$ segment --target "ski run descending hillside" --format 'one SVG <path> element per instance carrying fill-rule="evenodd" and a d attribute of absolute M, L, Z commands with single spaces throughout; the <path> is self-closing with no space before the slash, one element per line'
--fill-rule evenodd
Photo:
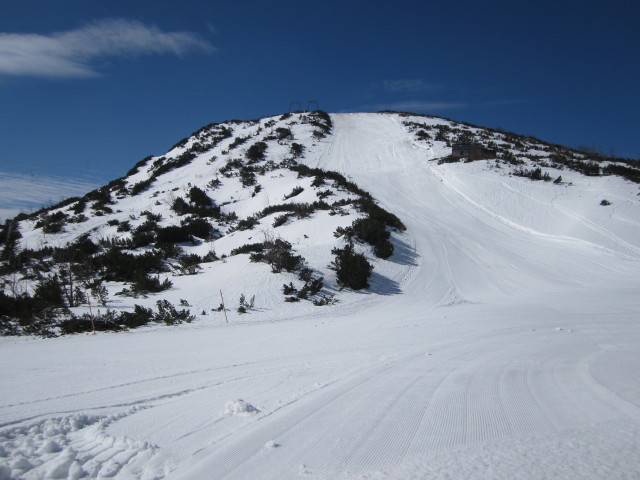
<path fill-rule="evenodd" d="M 148 158 L 113 188 L 112 203 L 90 209 L 95 197 L 82 210 L 87 218 L 66 223 L 60 232 L 45 233 L 39 221 L 56 222 L 53 211 L 20 221 L 17 250 L 63 247 L 85 233 L 95 241 L 132 233 L 117 228 L 128 221 L 132 230 L 160 214 L 156 229 L 181 224 L 174 200 L 199 187 L 220 207 L 210 239 L 179 243 L 184 252 L 203 256 L 214 250 L 217 260 L 202 263 L 189 276 L 176 265 L 158 276 L 171 279 L 172 287 L 157 294 L 114 295 L 134 282 L 106 279 L 107 308 L 129 312 L 135 304 L 153 308 L 161 298 L 194 314 L 192 323 L 48 338 L 9 336 L 0 341 L 3 376 L 0 415 L 0 479 L 97 478 L 142 479 L 615 479 L 640 478 L 640 201 L 638 185 L 618 175 L 585 175 L 593 165 L 576 153 L 523 138 L 430 117 L 385 113 L 330 115 L 331 127 L 304 114 L 213 126 L 182 142 L 163 157 Z M 355 247 L 374 266 L 367 289 L 341 289 L 329 264 L 346 239 L 333 234 L 368 214 L 352 200 L 367 193 L 407 229 L 387 225 L 394 253 L 385 259 L 375 256 L 375 248 L 354 237 Z M 298 290 L 305 284 L 296 271 L 273 273 L 269 265 L 232 252 L 235 247 L 276 238 L 287 241 L 324 286 L 311 300 L 287 301 L 281 285 L 291 282 Z M 256 184 L 242 185 L 251 145 L 262 139 L 268 147 L 256 165 L 288 163 L 294 142 L 303 148 L 294 163 L 327 172 L 324 185 L 312 185 L 316 178 L 284 167 L 254 172 Z M 334 210 L 319 209 L 299 219 L 293 212 L 280 226 L 273 226 L 282 212 L 263 215 L 267 206 L 296 202 L 311 204 L 328 188 Z M 452 141 L 476 139 L 497 150 L 499 159 L 449 163 Z M 153 177 L 153 173 L 188 151 L 197 153 L 187 162 Z M 34 288 L 15 273 L 6 277 L 6 287 Z M 239 295 L 256 298 L 247 314 L 237 313 Z M 228 324 L 218 308 L 221 289 L 228 301 Z M 237 223 L 254 217 L 260 223 L 242 230 Z M 57 209 L 73 217 L 78 201 Z M 536 167 L 552 181 L 533 181 Z M 88 312 L 88 305 L 80 301 L 73 314 Z M 232 148 L 231 143 L 242 137 L 252 138 Z M 234 158 L 242 158 L 242 164 L 226 167 Z M 598 168 L 615 174 L 606 161 Z M 151 251 L 149 243 L 135 252 Z"/>

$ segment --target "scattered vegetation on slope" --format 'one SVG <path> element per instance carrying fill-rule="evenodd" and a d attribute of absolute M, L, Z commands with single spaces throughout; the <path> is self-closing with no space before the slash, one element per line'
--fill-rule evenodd
<path fill-rule="evenodd" d="M 100 330 L 121 330 L 151 323 L 177 323 L 195 318 L 188 309 L 179 310 L 161 296 L 175 287 L 176 277 L 201 273 L 203 264 L 246 253 L 252 262 L 268 264 L 273 274 L 295 275 L 295 281 L 288 280 L 283 287 L 284 302 L 307 300 L 321 306 L 335 302 L 322 273 L 313 269 L 284 236 L 266 233 L 263 241 L 236 246 L 219 258 L 212 245 L 215 240 L 255 229 L 269 216 L 268 227 L 282 229 L 299 221 L 312 221 L 315 215 L 357 215 L 355 222 L 336 237 L 344 236 L 348 246 L 326 252 L 328 261 L 335 254 L 336 282 L 343 288 L 360 289 L 369 284 L 359 276 L 372 268 L 363 254 L 355 252 L 354 242 L 370 246 L 377 257 L 388 258 L 393 252 L 389 231 L 406 229 L 397 217 L 376 204 L 371 195 L 337 172 L 311 168 L 298 162 L 315 143 L 332 132 L 331 116 L 318 111 L 247 122 L 234 121 L 208 125 L 174 145 L 164 156 L 143 158 L 123 177 L 80 198 L 72 198 L 51 207 L 8 221 L 0 227 L 0 271 L 4 288 L 0 292 L 0 332 L 5 335 L 34 334 L 45 336 Z M 242 219 L 234 209 L 234 204 L 257 198 L 273 178 L 290 178 L 293 184 L 278 204 L 266 205 Z M 109 308 L 118 296 L 141 299 L 129 312 Z M 253 310 L 252 302 L 241 302 L 240 307 L 247 313 Z M 210 245 L 207 255 L 197 253 L 203 245 Z M 41 238 L 39 247 L 33 248 L 33 238 Z M 148 303 L 156 297 L 156 312 Z M 146 205 L 138 214 L 137 205 Z M 91 307 L 107 307 L 99 312 Z"/>
<path fill-rule="evenodd" d="M 407 113 L 399 113 L 412 119 L 404 121 L 404 126 L 415 135 L 416 140 L 432 145 L 436 142 L 443 142 L 448 148 L 454 144 L 479 143 L 488 149 L 495 150 L 497 159 L 505 165 L 521 166 L 528 162 L 534 165 L 534 169 L 528 173 L 523 169 L 516 170 L 514 174 L 536 180 L 551 180 L 544 177 L 545 172 L 541 172 L 542 177 L 538 178 L 536 169 L 548 167 L 561 170 L 566 169 L 578 172 L 586 176 L 617 175 L 635 183 L 640 183 L 640 166 L 639 161 L 604 155 L 592 148 L 583 147 L 576 149 L 549 143 L 533 137 L 520 135 L 500 129 L 478 127 L 462 122 L 456 122 L 426 115 L 419 115 Z M 450 155 L 437 160 L 439 164 L 473 160 Z M 420 118 L 430 119 L 420 122 Z"/>

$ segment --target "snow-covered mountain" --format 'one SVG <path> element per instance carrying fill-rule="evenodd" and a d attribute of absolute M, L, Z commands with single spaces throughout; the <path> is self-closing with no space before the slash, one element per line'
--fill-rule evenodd
<path fill-rule="evenodd" d="M 291 311 L 302 300 L 321 307 L 338 301 L 339 288 L 385 292 L 384 278 L 395 276 L 400 269 L 390 258 L 394 249 L 389 231 L 402 232 L 405 227 L 396 216 L 377 205 L 371 195 L 341 174 L 316 167 L 332 128 L 331 117 L 322 111 L 259 120 L 209 125 L 178 143 L 162 157 L 149 157 L 138 163 L 127 175 L 80 198 L 69 199 L 56 206 L 5 224 L 3 237 L 7 239 L 3 253 L 5 271 L 6 301 L 11 312 L 5 319 L 6 333 L 36 333 L 44 336 L 95 329 L 121 329 L 164 319 L 168 324 L 176 319 L 176 310 L 185 313 L 177 319 L 190 321 L 197 316 L 224 315 L 224 295 L 228 296 L 226 307 L 246 313 Z M 160 300 L 169 311 L 165 317 L 152 316 L 147 307 L 155 307 Z M 350 258 L 363 263 L 359 278 L 348 272 Z M 376 272 L 370 285 L 371 266 Z M 353 250 L 344 250 L 356 240 Z M 188 307 L 175 310 L 173 304 Z"/>
<path fill-rule="evenodd" d="M 4 307 L 18 314 L 4 317 L 5 332 L 51 334 L 92 329 L 119 328 L 152 321 L 145 329 L 45 339 L 6 337 L 0 347 L 7 370 L 5 397 L 0 408 L 0 454 L 6 478 L 444 478 L 621 478 L 639 475 L 640 387 L 637 375 L 640 344 L 640 223 L 639 170 L 634 162 L 603 158 L 530 138 L 433 117 L 399 113 L 333 114 L 314 112 L 206 126 L 159 157 L 148 157 L 109 186 L 3 226 Z M 452 157 L 452 144 L 480 143 L 494 154 L 482 161 Z M 178 316 L 192 323 L 168 328 L 153 322 L 170 323 Z M 219 310 L 222 294 L 228 311 Z"/>

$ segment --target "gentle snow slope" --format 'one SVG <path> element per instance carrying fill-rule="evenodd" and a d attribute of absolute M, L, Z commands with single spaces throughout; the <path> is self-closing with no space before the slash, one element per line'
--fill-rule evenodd
<path fill-rule="evenodd" d="M 395 295 L 349 294 L 347 301 L 329 308 L 306 307 L 289 316 L 268 315 L 261 322 L 223 324 L 218 316 L 181 327 L 148 328 L 124 334 L 79 335 L 54 339 L 3 339 L 0 348 L 4 368 L 0 460 L 6 478 L 279 479 L 427 479 L 636 478 L 640 476 L 640 213 L 635 187 L 615 178 L 589 178 L 562 172 L 573 185 L 540 185 L 491 170 L 488 162 L 439 166 L 428 160 L 445 154 L 414 143 L 396 115 L 334 114 L 334 133 L 308 164 L 345 173 L 405 222 L 408 233 L 394 237 L 396 249 L 391 266 L 377 265 L 374 289 Z M 598 206 L 602 197 L 613 199 L 613 210 Z"/>

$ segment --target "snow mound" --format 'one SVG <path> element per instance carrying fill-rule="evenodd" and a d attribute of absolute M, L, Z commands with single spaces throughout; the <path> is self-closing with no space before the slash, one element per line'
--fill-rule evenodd
<path fill-rule="evenodd" d="M 256 414 L 261 411 L 254 406 L 241 399 L 235 400 L 230 400 L 226 402 L 225 409 L 225 415 L 242 416 L 247 416 Z"/>

